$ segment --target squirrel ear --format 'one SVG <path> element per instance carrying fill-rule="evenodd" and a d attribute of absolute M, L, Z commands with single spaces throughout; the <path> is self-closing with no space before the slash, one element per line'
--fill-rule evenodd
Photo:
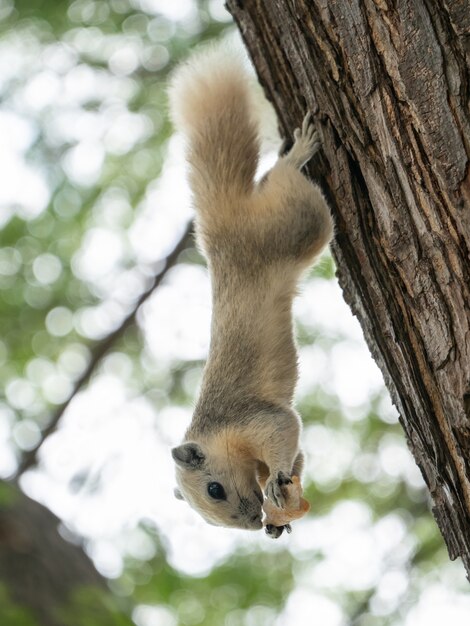
<path fill-rule="evenodd" d="M 192 470 L 201 468 L 204 464 L 205 458 L 201 448 L 196 443 L 190 442 L 181 445 L 172 449 L 172 456 L 178 466 L 184 469 Z"/>
<path fill-rule="evenodd" d="M 174 490 L 174 494 L 175 498 L 179 500 L 183 500 L 184 502 L 184 497 L 182 493 L 179 488 L 175 488 Z"/>

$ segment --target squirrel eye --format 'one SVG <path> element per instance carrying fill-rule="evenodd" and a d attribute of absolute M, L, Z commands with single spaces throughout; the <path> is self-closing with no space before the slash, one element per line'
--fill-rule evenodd
<path fill-rule="evenodd" d="M 207 490 L 210 497 L 217 500 L 224 500 L 226 499 L 226 495 L 223 487 L 220 483 L 214 482 L 208 484 Z"/>

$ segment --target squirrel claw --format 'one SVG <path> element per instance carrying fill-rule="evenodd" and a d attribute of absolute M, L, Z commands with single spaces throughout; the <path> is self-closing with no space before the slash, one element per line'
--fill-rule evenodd
<path fill-rule="evenodd" d="M 274 539 L 278 538 L 282 535 L 284 530 L 289 534 L 293 531 L 290 524 L 286 524 L 282 526 L 276 526 L 272 524 L 268 524 L 265 528 L 265 533 L 270 537 Z"/>
<path fill-rule="evenodd" d="M 302 135 L 307 135 L 312 132 L 312 128 L 315 129 L 312 125 L 312 115 L 310 111 L 308 111 L 304 117 L 302 124 Z"/>
<path fill-rule="evenodd" d="M 279 538 L 282 534 L 284 530 L 284 526 L 281 526 L 277 527 L 271 524 L 270 524 L 265 527 L 265 533 L 270 537 L 274 539 L 275 539 Z"/>
<path fill-rule="evenodd" d="M 278 471 L 275 479 L 271 478 L 267 483 L 265 492 L 267 497 L 271 499 L 274 503 L 276 507 L 281 508 L 285 508 L 285 503 L 286 501 L 285 496 L 282 491 L 282 487 L 292 483 L 291 479 L 288 475 L 281 471 Z"/>
<path fill-rule="evenodd" d="M 277 477 L 277 483 L 281 486 L 285 485 L 292 484 L 292 480 L 288 475 L 281 471 L 279 471 Z"/>
<path fill-rule="evenodd" d="M 308 111 L 303 120 L 301 128 L 294 129 L 294 144 L 289 153 L 284 158 L 296 168 L 301 169 L 305 163 L 309 161 L 312 157 L 321 147 L 321 137 L 312 122 L 312 114 Z"/>

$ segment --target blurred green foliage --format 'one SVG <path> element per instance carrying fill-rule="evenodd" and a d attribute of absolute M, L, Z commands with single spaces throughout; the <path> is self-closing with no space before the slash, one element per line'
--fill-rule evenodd
<path fill-rule="evenodd" d="M 14 72 L 0 72 L 1 111 L 14 113 L 27 123 L 33 137 L 22 157 L 47 180 L 48 200 L 43 210 L 29 211 L 16 202 L 3 205 L 0 258 L 0 409 L 10 429 L 10 446 L 18 458 L 37 441 L 40 431 L 46 427 L 54 406 L 66 401 L 90 357 L 90 349 L 113 328 L 113 324 L 89 333 L 80 316 L 115 298 L 105 278 L 102 284 L 85 279 L 76 269 L 76 258 L 89 232 L 97 226 L 109 228 L 121 238 L 124 251 L 113 270 L 114 282 L 136 267 L 142 269 L 142 288 L 147 284 L 154 268 L 139 261 L 125 234 L 135 219 L 135 211 L 161 172 L 171 128 L 166 113 L 165 80 L 172 67 L 198 43 L 218 36 L 232 26 L 219 18 L 221 7 L 214 11 L 214 2 L 197 2 L 192 20 L 174 20 L 148 8 L 152 3 L 127 0 L 58 2 L 54 0 L 1 0 L 0 5 L 0 51 L 22 60 Z M 408 609 L 415 602 L 424 584 L 448 558 L 430 513 L 424 488 L 411 484 L 404 474 L 388 475 L 378 462 L 379 449 L 392 439 L 404 441 L 398 422 L 383 415 L 383 390 L 361 407 L 362 419 L 349 420 L 339 399 L 318 386 L 300 398 L 299 406 L 307 432 L 320 426 L 334 442 L 348 435 L 357 453 L 333 479 L 306 483 L 306 496 L 312 503 L 312 516 L 327 516 L 342 502 L 363 502 L 369 507 L 373 523 L 394 514 L 403 521 L 412 546 L 403 571 L 409 583 L 397 602 L 388 608 L 371 608 L 377 590 L 374 586 L 362 592 L 341 588 L 323 591 L 342 608 L 350 624 L 376 626 L 402 623 Z M 309 564 L 321 563 L 324 555 L 311 548 L 301 558 L 285 549 L 253 551 L 233 555 L 204 576 L 192 577 L 175 570 L 168 562 L 165 547 L 155 528 L 142 526 L 157 548 L 149 561 L 127 557 L 121 577 L 109 583 L 117 598 L 126 596 L 132 603 L 167 607 L 177 624 L 234 625 L 272 624 L 293 589 L 307 559 Z M 133 369 L 126 382 L 150 400 L 156 409 L 167 404 L 190 406 L 194 398 L 187 378 L 199 379 L 202 363 L 193 359 L 171 364 L 170 370 L 152 370 L 142 348 L 142 338 L 134 326 L 113 349 L 130 357 Z M 81 182 L 71 176 L 66 161 L 79 142 L 79 131 L 69 127 L 73 118 L 85 128 L 96 123 L 113 106 L 118 106 L 144 129 L 134 139 L 107 149 L 97 176 Z M 105 89 L 90 90 L 66 104 L 51 101 L 38 108 L 28 101 L 28 85 L 46 71 L 52 57 L 61 76 L 80 70 L 84 81 L 92 79 L 116 91 L 114 97 Z M 110 611 L 105 619 L 94 612 L 93 591 L 77 591 L 73 607 L 67 609 L 66 624 L 128 624 L 126 615 Z M 4 585 L 0 587 L 1 623 L 10 626 L 36 624 L 27 611 L 12 605 Z M 315 344 L 328 351 L 344 337 L 323 335 L 315 327 L 298 324 L 299 345 Z M 334 262 L 328 257 L 310 275 L 312 281 L 333 280 Z M 114 324 L 134 307 L 138 291 L 120 303 Z M 201 265 L 201 256 L 192 248 L 181 255 L 181 263 Z M 29 423 L 33 439 L 14 435 L 20 422 Z M 130 41 L 139 54 L 118 55 Z M 0 507 L 7 504 L 8 492 L 1 486 Z M 106 207 L 111 201 L 118 208 L 111 218 Z M 43 382 L 46 373 L 53 377 L 53 389 Z M 354 471 L 354 463 L 363 460 L 363 471 Z"/>
<path fill-rule="evenodd" d="M 58 619 L 68 626 L 132 626 L 133 621 L 126 615 L 126 611 L 119 608 L 119 604 L 123 604 L 118 599 L 91 587 L 78 587 L 63 606 L 57 608 L 56 613 Z"/>
<path fill-rule="evenodd" d="M 19 606 L 11 597 L 11 596 L 6 585 L 0 582 L 0 617 L 1 623 L 10 626 L 40 626 L 31 611 L 24 607 Z"/>

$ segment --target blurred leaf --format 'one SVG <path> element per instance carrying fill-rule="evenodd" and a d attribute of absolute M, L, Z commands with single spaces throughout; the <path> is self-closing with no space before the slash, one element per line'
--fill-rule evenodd
<path fill-rule="evenodd" d="M 29 610 L 16 604 L 9 594 L 6 587 L 0 582 L 0 623 L 6 626 L 41 626 L 40 622 L 37 621 Z"/>

